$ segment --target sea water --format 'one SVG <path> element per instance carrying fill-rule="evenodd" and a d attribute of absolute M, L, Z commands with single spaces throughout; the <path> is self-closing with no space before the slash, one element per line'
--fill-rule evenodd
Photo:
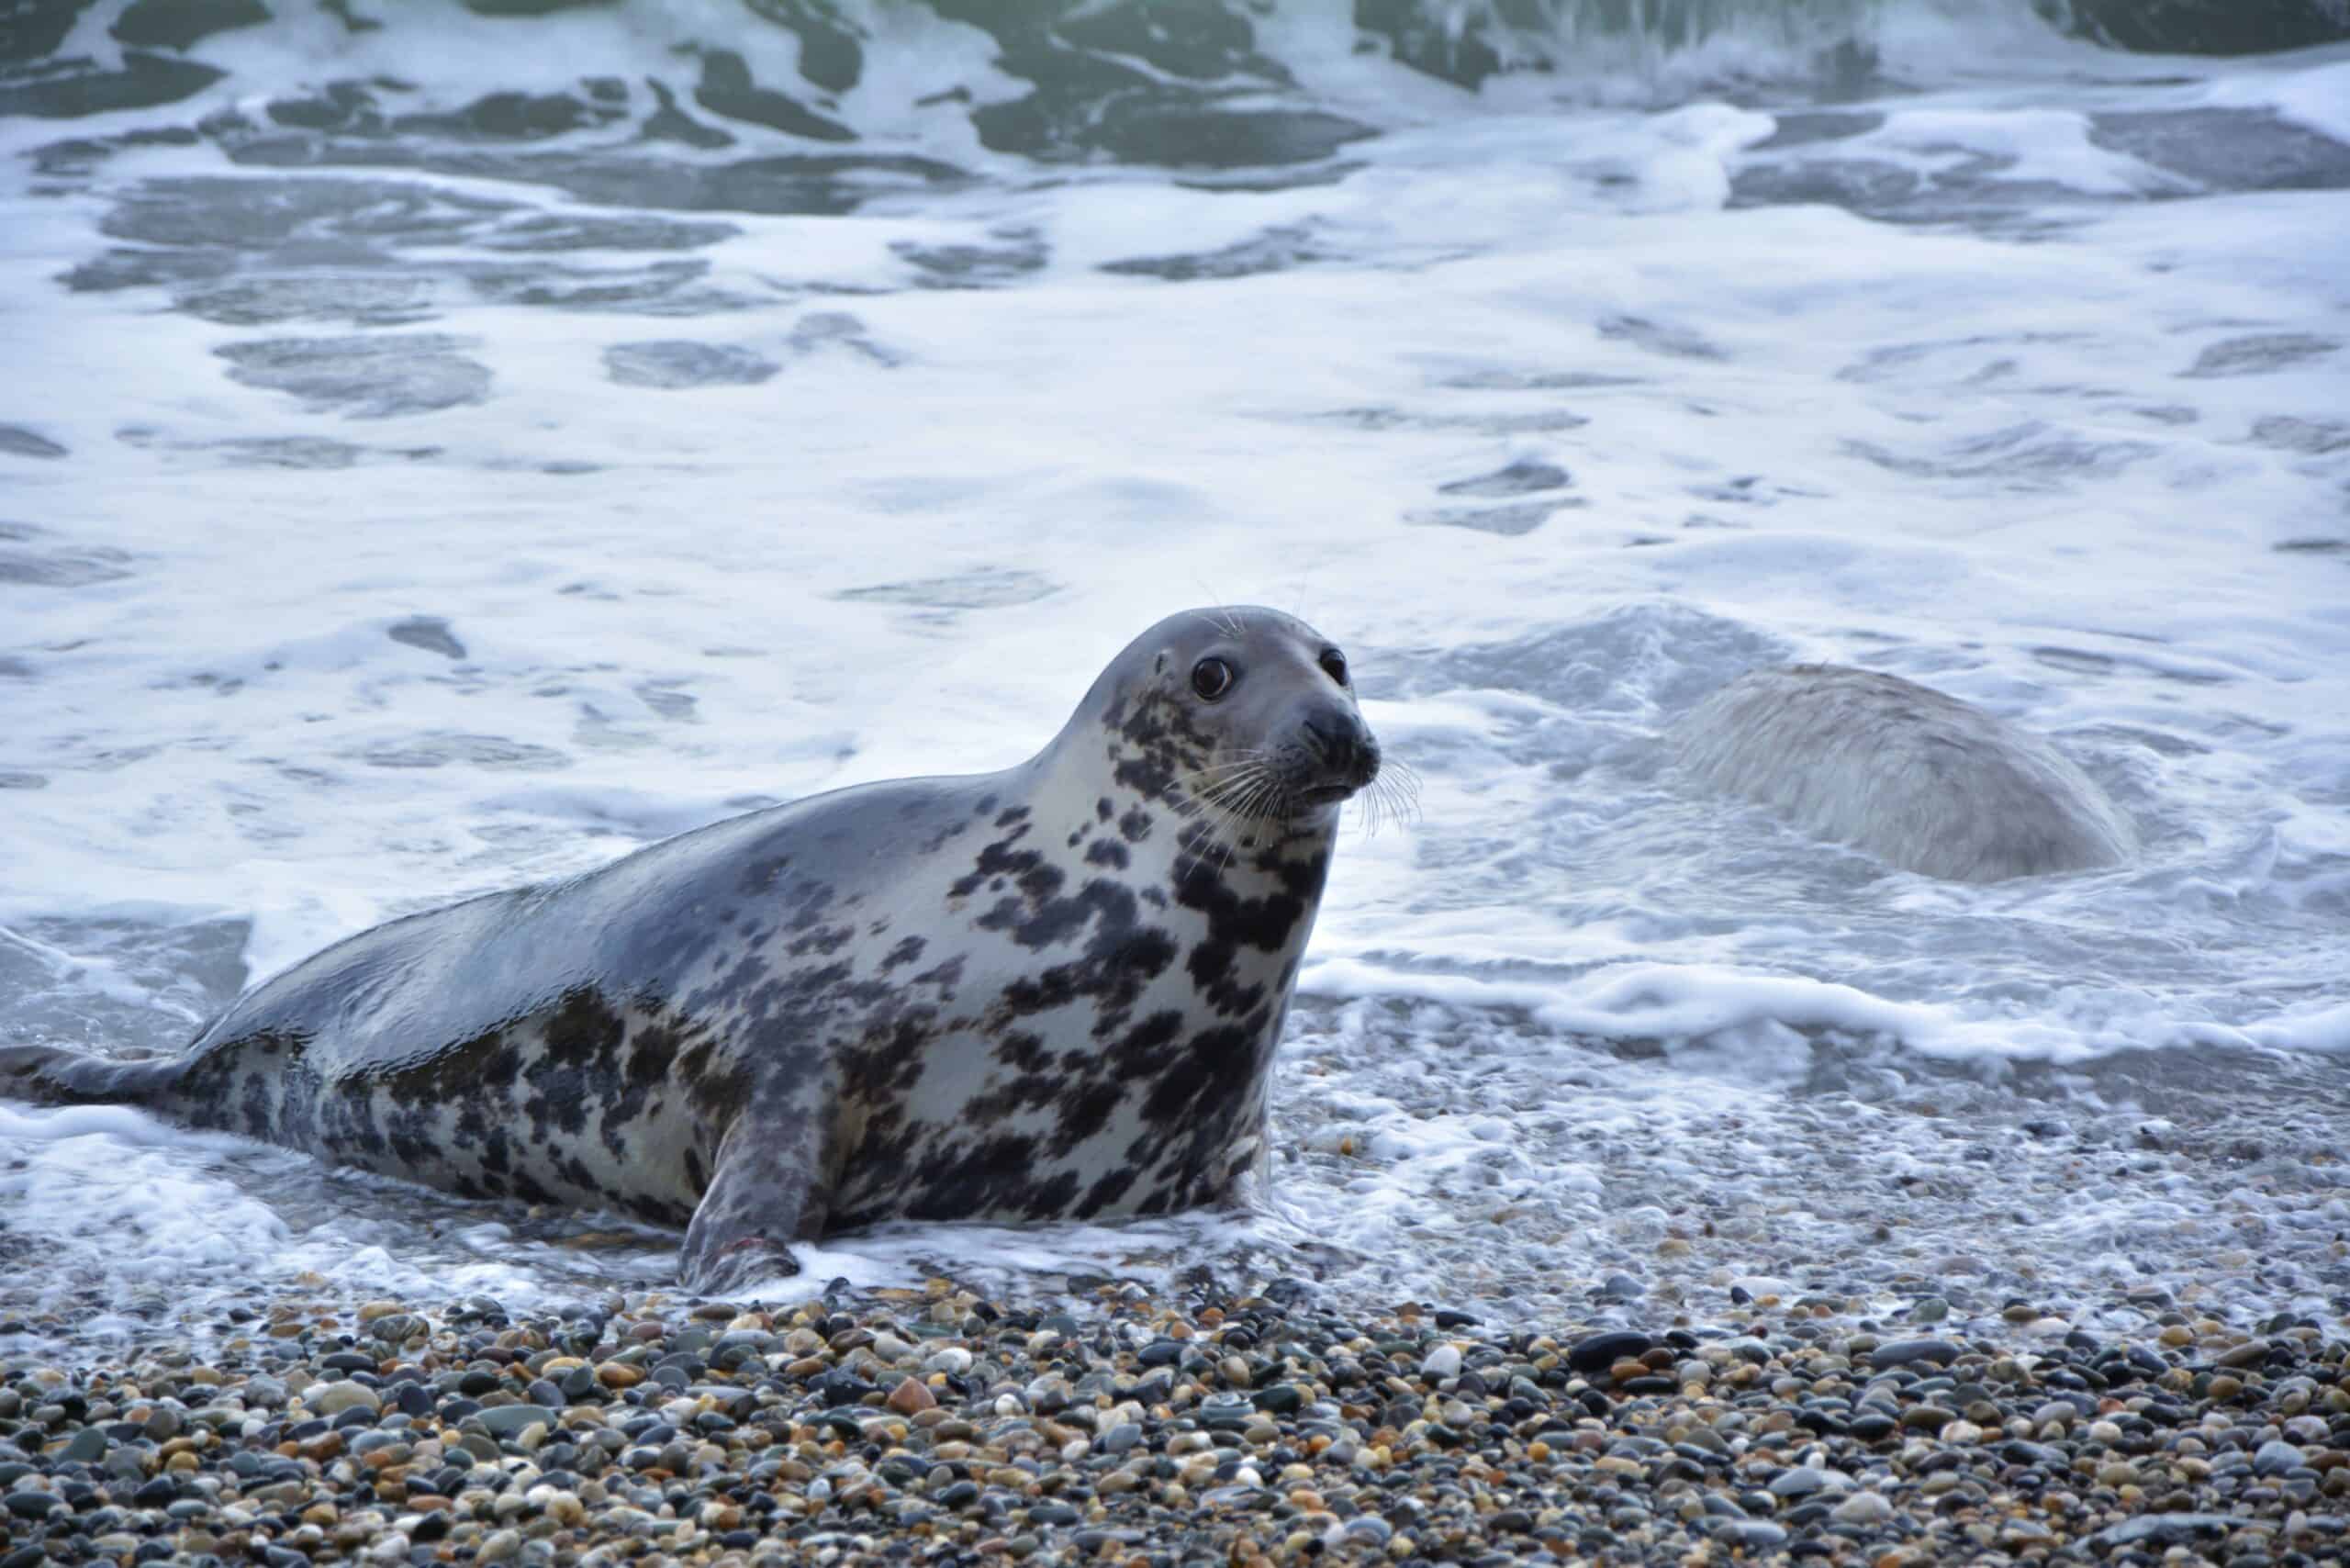
<path fill-rule="evenodd" d="M 1018 1294 L 1113 1278 L 1234 1287 L 1289 1274 L 1360 1302 L 1436 1301 L 1503 1321 L 1711 1321 L 1771 1291 L 1888 1316 L 1936 1296 L 1990 1330 L 2011 1300 L 2090 1325 L 2175 1300 L 2232 1320 L 2350 1313 L 2350 45 L 2218 60 L 2122 53 L 2062 32 L 2021 0 L 1690 7 L 1644 21 L 1559 3 L 1510 29 L 1485 8 L 1427 0 L 1379 32 L 1341 4 L 1044 7 L 993 32 L 912 4 L 752 9 L 640 1 L 514 17 L 440 4 L 275 8 L 266 25 L 158 39 L 152 10 L 108 1 L 20 25 L 0 96 L 0 1039 L 170 1051 L 244 986 L 379 920 L 605 861 L 725 814 L 873 778 L 1003 767 L 1037 749 L 1133 633 L 1185 604 L 1260 602 L 1304 616 L 1348 651 L 1372 726 L 1421 782 L 1416 820 L 1348 823 L 1276 1074 L 1275 1156 L 1256 1211 L 1108 1227 L 902 1227 L 831 1239 L 771 1294 L 948 1272 Z M 670 1280 L 677 1237 L 615 1220 L 458 1201 L 120 1110 L 0 1107 L 0 1312 L 21 1336 L 92 1345 L 200 1332 L 256 1294 L 462 1295 L 547 1309 Z M 1966 887 L 1905 874 L 1693 790 L 1665 764 L 1664 728 L 1741 670 L 1798 659 L 1859 665 L 1928 684 L 2051 738 L 2112 795 L 2143 847 L 2117 870 Z"/>

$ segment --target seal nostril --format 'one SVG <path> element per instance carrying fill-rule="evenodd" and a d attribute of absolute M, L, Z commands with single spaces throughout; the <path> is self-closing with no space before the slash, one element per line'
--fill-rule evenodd
<path fill-rule="evenodd" d="M 1312 712 L 1304 719 L 1303 727 L 1317 760 L 1326 765 L 1336 764 L 1343 760 L 1354 748 L 1352 727 L 1337 715 Z"/>

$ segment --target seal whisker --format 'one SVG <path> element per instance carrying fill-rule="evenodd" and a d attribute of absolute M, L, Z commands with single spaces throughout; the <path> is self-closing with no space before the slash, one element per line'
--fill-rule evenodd
<path fill-rule="evenodd" d="M 1262 750 L 1253 748 L 1231 757 L 1176 775 L 1172 782 L 1179 786 L 1187 785 L 1194 780 L 1223 778 L 1263 765 L 1265 754 Z"/>
<path fill-rule="evenodd" d="M 1186 829 L 1184 836 L 1185 846 L 1196 854 L 1203 854 L 1220 839 L 1227 842 L 1239 832 L 1237 816 L 1230 807 L 1220 803 L 1211 808 L 1207 814 Z"/>
<path fill-rule="evenodd" d="M 1185 830 L 1184 836 L 1194 851 L 1221 834 L 1228 843 L 1238 836 L 1239 814 L 1235 802 L 1252 788 L 1264 774 L 1260 765 L 1256 770 L 1240 773 L 1193 797 L 1195 803 L 1191 812 L 1199 818 Z"/>
<path fill-rule="evenodd" d="M 1266 771 L 1266 765 L 1252 758 L 1232 765 L 1233 770 L 1201 789 L 1189 790 L 1176 807 L 1179 814 L 1192 815 L 1217 812 Z"/>
<path fill-rule="evenodd" d="M 1225 834 L 1215 869 L 1219 878 L 1229 868 L 1247 836 L 1246 825 L 1250 820 L 1249 806 L 1265 787 L 1260 780 L 1236 806 L 1230 830 Z"/>
<path fill-rule="evenodd" d="M 1211 765 L 1177 776 L 1172 784 L 1190 792 L 1191 786 L 1203 778 L 1219 782 L 1227 781 L 1236 775 L 1244 775 L 1249 770 L 1265 766 L 1261 753 L 1253 750 L 1235 759 Z"/>
<path fill-rule="evenodd" d="M 1259 802 L 1273 783 L 1273 773 L 1268 768 L 1252 775 L 1227 798 L 1220 802 L 1225 846 L 1225 861 L 1227 865 L 1243 839 L 1249 835 L 1253 824 L 1259 820 Z"/>
<path fill-rule="evenodd" d="M 1225 834 L 1222 857 L 1215 868 L 1219 876 L 1230 866 L 1244 840 L 1244 824 L 1259 821 L 1259 805 L 1269 791 L 1277 787 L 1277 778 L 1269 768 L 1253 778 L 1230 806 L 1229 831 Z"/>
<path fill-rule="evenodd" d="M 1380 774 L 1363 794 L 1366 805 L 1366 837 L 1374 836 L 1382 823 L 1393 823 L 1399 831 L 1420 819 L 1420 778 L 1410 764 L 1391 758 L 1383 763 Z"/>

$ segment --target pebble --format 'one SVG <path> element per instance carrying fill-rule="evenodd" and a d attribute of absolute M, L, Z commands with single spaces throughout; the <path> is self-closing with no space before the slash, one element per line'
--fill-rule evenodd
<path fill-rule="evenodd" d="M 1748 1519 L 1732 1519 L 1724 1522 L 1717 1531 L 1717 1539 L 1754 1552 L 1774 1551 L 1785 1544 L 1789 1535 L 1784 1528 L 1767 1521 Z"/>
<path fill-rule="evenodd" d="M 1567 1361 L 1571 1370 L 1586 1373 L 1608 1368 L 1618 1361 L 1639 1357 L 1653 1347 L 1654 1342 L 1648 1335 L 1636 1331 L 1610 1331 L 1595 1334 L 1576 1340 L 1569 1351 Z"/>
<path fill-rule="evenodd" d="M 1833 1508 L 1830 1517 L 1843 1523 L 1867 1525 L 1881 1523 L 1893 1518 L 1896 1511 L 1891 1502 L 1876 1492 L 1860 1491 L 1852 1494 Z"/>
<path fill-rule="evenodd" d="M 362 1409 L 373 1415 L 381 1409 L 381 1398 L 372 1388 L 343 1379 L 314 1388 L 304 1395 L 307 1407 L 316 1415 L 331 1417 L 351 1409 Z"/>
<path fill-rule="evenodd" d="M 2306 1463 L 2305 1456 L 2295 1444 L 2280 1440 L 2271 1440 L 2262 1444 L 2254 1455 L 2254 1473 L 2262 1476 L 2279 1476 Z"/>
<path fill-rule="evenodd" d="M 587 1320 L 392 1303 L 366 1325 L 417 1323 L 396 1338 L 340 1327 L 224 1341 L 205 1365 L 140 1357 L 73 1373 L 0 1359 L 0 1517 L 34 1562 L 90 1559 L 559 1564 L 659 1560 L 688 1565 L 1015 1559 L 1043 1568 L 1098 1561 L 1248 1563 L 1562 1561 L 1718 1562 L 1823 1554 L 1880 1568 L 1974 1561 L 1993 1551 L 2052 1563 L 2181 1548 L 2231 1561 L 2332 1545 L 2350 1487 L 2350 1346 L 2286 1321 L 2237 1346 L 2218 1321 L 2159 1350 L 2160 1330 L 2051 1329 L 2036 1312 L 2005 1352 L 1972 1337 L 2005 1334 L 1995 1301 L 1970 1307 L 1965 1336 L 1888 1340 L 1822 1323 L 1810 1294 L 1743 1303 L 1730 1322 L 1549 1332 L 1421 1309 L 1348 1314 L 1297 1295 L 1021 1306 L 940 1285 L 705 1318 L 625 1297 Z M 259 1302 L 257 1323 L 312 1322 L 308 1316 Z M 2065 1301 L 2067 1322 L 2105 1323 L 2093 1303 Z"/>
<path fill-rule="evenodd" d="M 1795 1498 L 1806 1496 L 1829 1487 L 1830 1484 L 1829 1473 L 1813 1466 L 1802 1466 L 1784 1472 L 1770 1482 L 1768 1490 L 1774 1496 L 1782 1498 Z"/>
<path fill-rule="evenodd" d="M 495 1436 L 502 1438 L 519 1438 L 532 1426 L 547 1426 L 560 1418 L 555 1413 L 537 1404 L 524 1404 L 483 1410 L 476 1417 Z"/>

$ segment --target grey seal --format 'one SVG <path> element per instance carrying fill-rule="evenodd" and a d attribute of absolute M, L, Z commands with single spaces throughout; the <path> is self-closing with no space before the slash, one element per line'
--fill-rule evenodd
<path fill-rule="evenodd" d="M 654 845 L 599 870 L 393 921 L 332 946 L 248 992 L 173 1058 L 122 1063 L 44 1046 L 0 1050 L 0 1087 L 49 1103 L 135 1103 L 184 1124 L 236 1133 L 467 1194 L 604 1207 L 684 1227 L 682 1282 L 712 1293 L 794 1270 L 789 1244 L 891 1219 L 1029 1221 L 1153 1215 L 1227 1202 L 1265 1153 L 1269 1073 L 1332 856 L 1340 803 L 1374 781 L 1382 761 L 1341 651 L 1295 618 L 1255 608 L 1181 612 L 1153 626 L 1112 660 L 1050 745 L 1002 773 L 875 782 L 740 816 Z"/>
<path fill-rule="evenodd" d="M 1699 703 L 1674 726 L 1669 740 L 1676 758 L 1693 778 L 1712 790 L 1768 807 L 1817 837 L 1846 843 L 1902 868 L 1941 879 L 1976 882 L 2113 867 L 2135 852 L 2132 825 L 2095 782 L 2049 743 L 1972 704 L 1895 676 L 1844 666 L 1810 665 L 1748 672 Z"/>

